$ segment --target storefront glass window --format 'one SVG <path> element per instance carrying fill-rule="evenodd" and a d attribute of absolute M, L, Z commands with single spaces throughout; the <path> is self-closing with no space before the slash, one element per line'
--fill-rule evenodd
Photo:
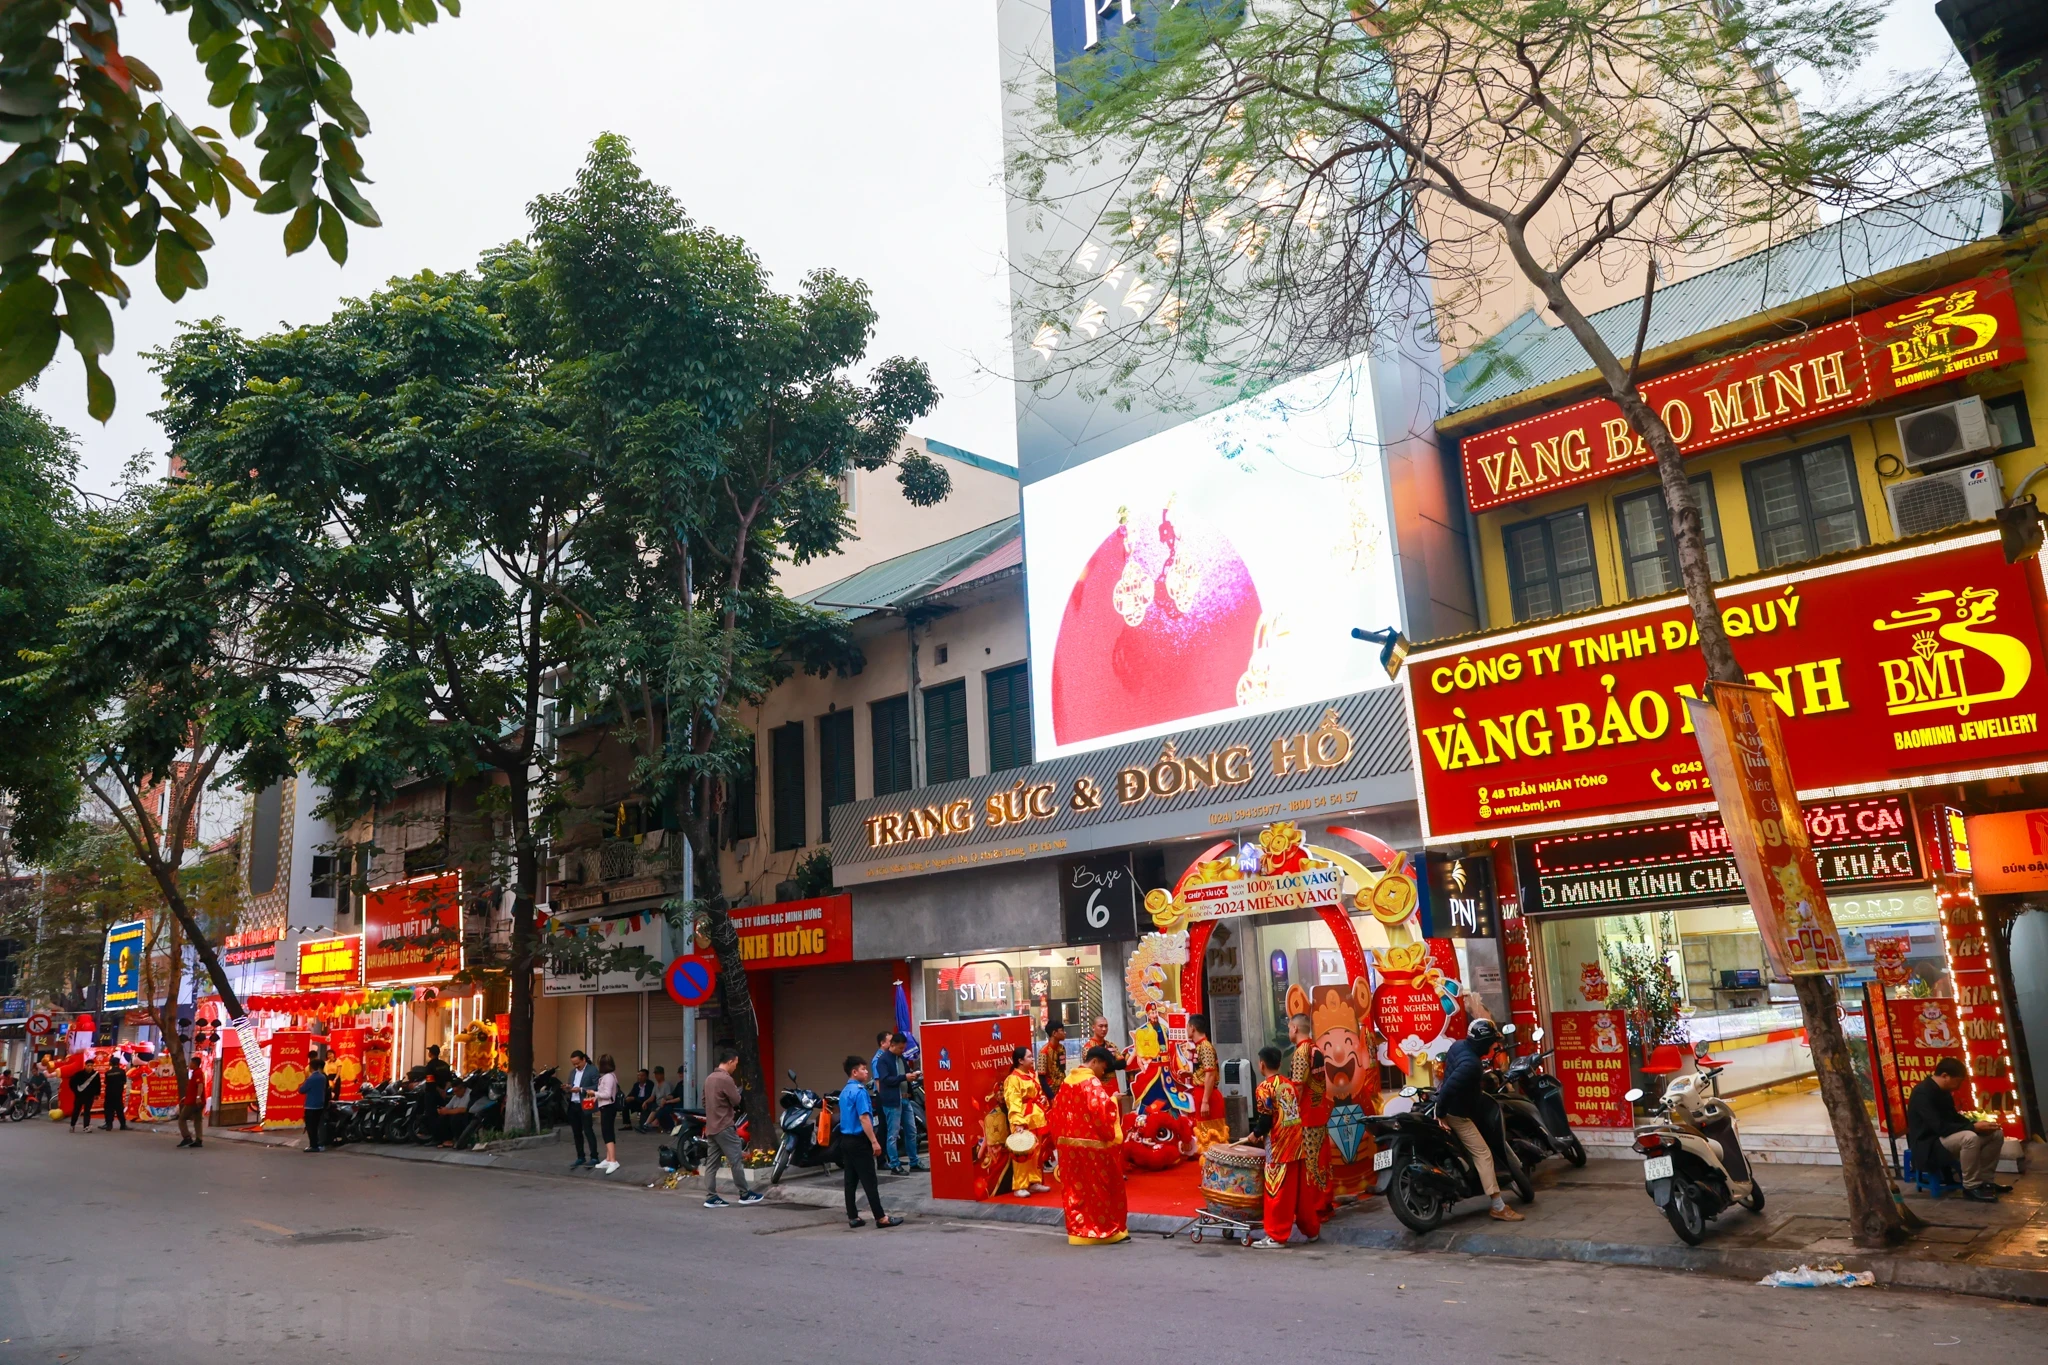
<path fill-rule="evenodd" d="M 1030 1013 L 1035 1029 L 1041 1029 L 1050 1017 L 1063 1021 L 1076 1036 L 1083 1035 L 1101 1009 L 1102 991 L 1099 947 L 1083 946 L 1018 951 L 929 960 L 923 963 L 925 1015 L 930 1020 L 956 1021 L 1020 1013 Z"/>

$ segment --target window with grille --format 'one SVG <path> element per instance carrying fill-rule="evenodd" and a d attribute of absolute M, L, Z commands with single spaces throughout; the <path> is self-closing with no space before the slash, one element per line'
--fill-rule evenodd
<path fill-rule="evenodd" d="M 1682 589 L 1676 546 L 1661 486 L 1615 499 L 1615 513 L 1623 549 L 1625 580 L 1630 597 L 1646 597 Z M 1711 480 L 1702 476 L 1690 481 L 1700 510 L 1703 536 L 1711 575 L 1717 581 L 1727 577 Z"/>
<path fill-rule="evenodd" d="M 908 696 L 898 696 L 870 704 L 874 776 L 873 794 L 879 796 L 907 790 L 912 786 Z"/>
<path fill-rule="evenodd" d="M 1767 569 L 1864 546 L 1868 539 L 1850 444 L 1847 439 L 1743 465 L 1760 569 Z"/>
<path fill-rule="evenodd" d="M 987 717 L 990 772 L 996 772 L 1028 765 L 1033 761 L 1033 751 L 1030 690 L 1027 663 L 1013 665 L 986 673 Z"/>
<path fill-rule="evenodd" d="M 848 710 L 829 713 L 818 718 L 819 756 L 821 783 L 821 842 L 829 843 L 831 839 L 830 812 L 834 806 L 855 800 L 853 711 Z"/>
<path fill-rule="evenodd" d="M 1582 506 L 1505 527 L 1504 536 L 1514 614 L 1517 620 L 1539 619 L 1599 605 L 1600 598 L 1588 509 Z"/>
<path fill-rule="evenodd" d="M 969 777 L 966 690 L 964 679 L 925 690 L 923 698 L 924 708 L 927 783 L 936 784 Z"/>
<path fill-rule="evenodd" d="M 773 848 L 777 851 L 803 848 L 806 842 L 805 741 L 804 725 L 799 721 L 792 721 L 771 731 L 771 784 Z"/>

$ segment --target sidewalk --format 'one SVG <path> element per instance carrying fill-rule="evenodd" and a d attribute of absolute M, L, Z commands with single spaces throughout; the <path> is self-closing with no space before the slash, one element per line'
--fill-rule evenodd
<path fill-rule="evenodd" d="M 1324 1227 L 1325 1242 L 1383 1250 L 1456 1253 L 1688 1270 L 1752 1281 L 1793 1266 L 1841 1263 L 1852 1271 L 1870 1270 L 1879 1285 L 1970 1294 L 2048 1305 L 2048 1154 L 2030 1147 L 2032 1173 L 2012 1178 L 2015 1190 L 1994 1204 L 1908 1196 L 1905 1203 L 1928 1224 L 1911 1242 L 1891 1252 L 1859 1252 L 1849 1240 L 1839 1167 L 1789 1164 L 1762 1167 L 1768 1204 L 1760 1216 L 1736 1208 L 1721 1214 L 1697 1249 L 1682 1244 L 1644 1190 L 1638 1160 L 1594 1160 L 1577 1170 L 1554 1160 L 1537 1174 L 1538 1197 L 1523 1223 L 1495 1223 L 1475 1200 L 1437 1231 L 1420 1237 L 1401 1226 L 1380 1198 L 1340 1210 Z M 620 1133 L 620 1170 L 609 1177 L 568 1169 L 574 1153 L 566 1138 L 528 1140 L 515 1151 L 471 1152 L 379 1144 L 349 1144 L 332 1153 L 494 1168 L 643 1189 L 667 1178 L 657 1165 L 658 1134 Z M 880 1177 L 885 1205 L 890 1212 L 975 1220 L 1058 1225 L 1059 1210 L 1018 1204 L 933 1200 L 926 1176 Z M 773 1201 L 839 1209 L 843 1196 L 838 1173 L 793 1172 L 771 1188 L 765 1168 L 749 1176 Z M 287 1148 L 302 1148 L 303 1136 L 295 1129 L 253 1134 L 213 1128 L 207 1137 Z M 1133 1234 L 1172 1234 L 1184 1220 L 1136 1213 L 1129 1219 Z M 674 1189 L 685 1197 L 700 1198 L 701 1179 L 686 1176 Z"/>

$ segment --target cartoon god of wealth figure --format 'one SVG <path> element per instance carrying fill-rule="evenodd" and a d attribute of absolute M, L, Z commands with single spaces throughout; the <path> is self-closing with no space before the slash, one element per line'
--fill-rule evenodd
<path fill-rule="evenodd" d="M 1370 1194 L 1374 1181 L 1372 1159 L 1376 1147 L 1364 1124 L 1366 1115 L 1377 1112 L 1379 1077 L 1370 1020 L 1371 993 L 1369 983 L 1361 977 L 1348 989 L 1329 984 L 1306 992 L 1299 984 L 1288 989 L 1287 1012 L 1310 1016 L 1314 1044 L 1323 1061 L 1327 1099 L 1330 1109 L 1327 1158 L 1331 1197 L 1354 1198 Z"/>
<path fill-rule="evenodd" d="M 1626 1050 L 1615 1016 L 1603 1012 L 1594 1023 L 1590 1050 L 1597 1054 L 1615 1054 Z"/>

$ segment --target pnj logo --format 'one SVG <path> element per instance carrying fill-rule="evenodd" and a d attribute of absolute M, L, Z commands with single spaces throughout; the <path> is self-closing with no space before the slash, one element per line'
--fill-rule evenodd
<path fill-rule="evenodd" d="M 1196 40 L 1204 33 L 1234 28 L 1244 17 L 1247 0 L 1051 0 L 1055 74 L 1059 84 L 1058 110 L 1061 121 L 1072 123 L 1130 71 L 1157 61 L 1176 45 Z"/>

